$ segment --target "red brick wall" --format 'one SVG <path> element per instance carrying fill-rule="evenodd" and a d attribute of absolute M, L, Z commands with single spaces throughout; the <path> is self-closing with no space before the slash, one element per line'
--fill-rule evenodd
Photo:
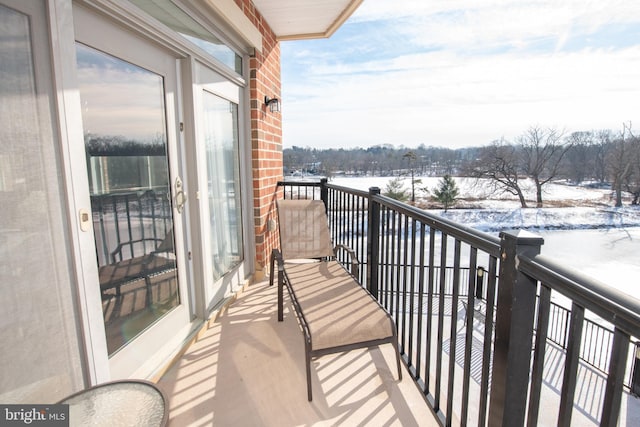
<path fill-rule="evenodd" d="M 256 277 L 264 276 L 265 269 L 268 265 L 271 249 L 278 244 L 278 233 L 268 229 L 268 221 L 275 218 L 276 183 L 283 178 L 282 134 L 281 113 L 271 113 L 264 103 L 264 96 L 281 98 L 280 45 L 271 29 L 250 0 L 234 0 L 261 33 L 263 38 L 262 51 L 255 54 L 250 60 L 250 87 L 251 133 L 253 184 L 253 211 L 256 248 Z"/>

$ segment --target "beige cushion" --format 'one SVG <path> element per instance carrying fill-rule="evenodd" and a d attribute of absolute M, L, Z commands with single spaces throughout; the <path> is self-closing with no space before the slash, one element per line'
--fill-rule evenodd
<path fill-rule="evenodd" d="M 277 200 L 282 258 L 286 260 L 327 257 L 334 255 L 330 237 L 324 203 L 318 200 Z"/>
<path fill-rule="evenodd" d="M 292 264 L 285 264 L 285 271 L 310 329 L 312 340 L 312 350 L 316 350 L 392 337 L 394 328 L 391 320 L 364 288 L 336 261 Z"/>

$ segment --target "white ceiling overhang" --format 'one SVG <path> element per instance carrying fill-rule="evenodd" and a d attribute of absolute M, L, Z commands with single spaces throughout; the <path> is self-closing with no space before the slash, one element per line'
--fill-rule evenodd
<path fill-rule="evenodd" d="M 255 6 L 270 26 L 279 41 L 321 38 L 326 38 L 331 36 L 352 14 L 364 0 L 252 0 Z"/>

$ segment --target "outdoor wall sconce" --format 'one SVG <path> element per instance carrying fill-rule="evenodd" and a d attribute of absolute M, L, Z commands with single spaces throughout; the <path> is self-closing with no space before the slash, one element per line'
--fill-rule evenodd
<path fill-rule="evenodd" d="M 264 101 L 265 105 L 267 105 L 272 113 L 276 112 L 280 112 L 280 100 L 277 98 L 270 98 L 266 96 L 265 95 Z"/>
<path fill-rule="evenodd" d="M 486 270 L 482 267 L 478 267 L 476 271 L 476 291 L 475 295 L 477 299 L 483 299 L 483 288 L 484 276 L 486 272 Z"/>

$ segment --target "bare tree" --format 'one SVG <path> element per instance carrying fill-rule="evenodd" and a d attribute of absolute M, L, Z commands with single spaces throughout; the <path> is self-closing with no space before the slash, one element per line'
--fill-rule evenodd
<path fill-rule="evenodd" d="M 630 179 L 633 175 L 634 160 L 637 161 L 634 155 L 634 141 L 636 140 L 631 131 L 631 123 L 627 124 L 623 122 L 623 128 L 618 139 L 613 141 L 611 149 L 607 158 L 607 163 L 611 178 L 613 190 L 615 195 L 615 207 L 622 207 L 622 195 L 623 189 L 627 187 Z"/>
<path fill-rule="evenodd" d="M 631 169 L 630 174 L 625 185 L 625 189 L 633 196 L 631 203 L 632 205 L 636 205 L 640 204 L 640 138 L 635 137 L 631 139 Z"/>
<path fill-rule="evenodd" d="M 520 183 L 520 178 L 525 177 L 520 173 L 519 158 L 518 151 L 516 147 L 507 143 L 503 139 L 499 141 L 495 141 L 492 145 L 482 148 L 470 171 L 471 176 L 478 178 L 488 178 L 493 186 L 493 191 L 499 191 L 508 193 L 517 196 L 523 208 L 527 208 L 527 204 Z"/>
<path fill-rule="evenodd" d="M 414 166 L 415 162 L 417 159 L 417 155 L 412 151 L 407 151 L 402 157 L 408 160 L 411 176 L 411 202 L 415 202 L 415 187 L 416 181 L 414 175 Z"/>
<path fill-rule="evenodd" d="M 593 174 L 595 169 L 595 160 L 592 155 L 594 144 L 594 136 L 592 132 L 581 132 L 573 132 L 568 138 L 572 146 L 565 156 L 567 175 L 574 183 L 578 184 L 589 178 L 593 178 Z"/>
<path fill-rule="evenodd" d="M 594 176 L 600 183 L 604 183 L 607 179 L 607 160 L 608 152 L 611 146 L 612 136 L 612 130 L 600 130 L 595 133 L 596 141 L 595 139 L 593 158 L 594 156 Z"/>
<path fill-rule="evenodd" d="M 563 133 L 552 128 L 545 129 L 535 126 L 529 129 L 519 140 L 522 147 L 522 161 L 523 169 L 526 175 L 533 180 L 536 188 L 536 206 L 539 208 L 543 206 L 542 192 L 543 186 L 557 177 L 562 160 L 568 150 L 572 145 L 572 141 L 562 142 Z"/>

